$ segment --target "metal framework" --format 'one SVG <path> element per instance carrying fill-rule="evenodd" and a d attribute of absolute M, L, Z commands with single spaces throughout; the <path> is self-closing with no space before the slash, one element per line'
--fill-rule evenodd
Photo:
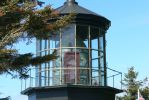
<path fill-rule="evenodd" d="M 50 40 L 37 40 L 37 56 L 43 56 L 49 54 L 55 53 L 58 57 L 57 59 L 48 63 L 43 64 L 39 65 L 38 66 L 36 70 L 36 85 L 39 86 L 48 86 L 52 84 L 54 85 L 71 84 L 80 84 L 89 85 L 96 84 L 101 86 L 105 86 L 106 84 L 106 76 L 105 67 L 106 69 L 105 62 L 105 42 L 103 30 L 99 27 L 89 25 L 71 24 L 66 27 L 53 34 L 49 39 Z"/>

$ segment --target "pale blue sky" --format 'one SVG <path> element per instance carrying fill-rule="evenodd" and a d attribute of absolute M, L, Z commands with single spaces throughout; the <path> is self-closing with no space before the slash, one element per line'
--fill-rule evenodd
<path fill-rule="evenodd" d="M 149 0 L 76 0 L 79 4 L 80 5 L 103 16 L 104 16 L 110 20 L 111 20 L 111 26 L 107 32 L 107 59 L 108 67 L 115 69 L 124 73 L 126 72 L 129 67 L 134 66 L 135 66 L 135 68 L 139 73 L 139 78 L 141 79 L 145 77 L 149 76 L 149 44 L 149 5 Z M 3 76 L 0 76 L 0 81 L 1 79 L 0 86 L 0 92 L 4 92 L 3 93 L 0 97 L 7 96 L 12 96 L 12 100 L 27 100 L 27 97 L 23 96 L 20 96 L 20 81 L 18 80 L 12 80 Z M 46 3 L 51 3 L 54 8 L 58 7 L 63 4 L 64 0 L 42 0 L 48 2 Z M 25 47 L 23 43 L 22 43 L 15 46 L 19 48 L 20 48 L 20 52 L 34 50 L 34 46 L 32 45 L 26 48 L 23 47 Z"/>

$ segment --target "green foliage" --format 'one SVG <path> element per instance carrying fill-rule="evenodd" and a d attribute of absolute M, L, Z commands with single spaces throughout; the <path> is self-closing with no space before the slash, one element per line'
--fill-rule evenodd
<path fill-rule="evenodd" d="M 42 63 L 46 63 L 50 61 L 51 60 L 56 59 L 56 56 L 54 54 L 42 56 L 43 57 L 37 56 L 39 57 L 32 57 L 34 56 L 30 53 L 26 54 L 20 55 L 17 55 L 12 61 L 12 57 L 10 61 L 9 59 L 9 64 L 10 64 L 9 66 L 5 66 L 5 67 L 4 69 L 0 69 L 0 72 L 5 72 L 6 69 L 8 74 L 9 73 L 13 78 L 20 76 L 18 77 L 22 78 L 28 78 L 28 75 L 27 74 L 29 70 L 29 66 L 33 66 L 38 65 Z M 15 71 L 19 73 L 19 74 L 18 76 L 14 74 L 12 73 L 15 72 Z M 4 67 L 0 65 L 0 68 L 2 68 Z"/>
<path fill-rule="evenodd" d="M 139 88 L 142 95 L 145 99 L 145 100 L 149 100 L 149 87 L 147 86 L 146 85 L 147 81 L 148 83 L 148 79 L 146 78 L 143 80 L 137 80 L 138 74 L 139 73 L 135 71 L 134 67 L 130 67 L 132 68 L 129 68 L 127 74 L 126 72 L 124 78 L 123 83 L 122 83 L 125 88 L 124 92 L 125 92 L 124 96 L 120 97 L 117 97 L 117 100 L 136 100 L 137 98 L 137 94 Z"/>
<path fill-rule="evenodd" d="M 145 99 L 145 100 L 149 100 L 149 86 L 144 87 L 142 90 L 141 88 L 141 92 L 143 96 Z"/>
<path fill-rule="evenodd" d="M 11 46 L 15 43 L 20 41 L 18 40 L 22 40 L 25 38 L 29 39 L 31 38 L 44 39 L 48 39 L 51 33 L 53 34 L 55 30 L 56 32 L 59 28 L 63 27 L 69 23 L 72 19 L 74 15 L 74 14 L 67 15 L 63 16 L 60 16 L 58 12 L 57 12 L 49 6 L 44 7 L 41 9 L 37 9 L 38 4 L 40 7 L 43 3 L 43 2 L 36 0 L 0 0 L 0 74 L 2 74 L 6 73 L 12 75 L 13 77 L 17 76 L 14 74 L 15 72 L 19 73 L 20 78 L 27 77 L 27 73 L 29 69 L 29 66 L 34 65 L 32 66 L 39 64 L 44 63 L 56 58 L 54 54 L 41 57 L 33 57 L 33 55 L 29 53 L 25 54 L 19 54 L 17 50 L 15 50 L 11 49 Z"/>
<path fill-rule="evenodd" d="M 36 7 L 37 3 L 31 2 L 27 2 L 28 0 L 24 3 L 20 4 L 20 1 L 18 0 L 10 0 L 8 3 L 2 3 L 7 5 L 1 6 L 0 7 L 0 29 L 0 48 L 2 48 L 6 46 L 7 44 L 11 44 L 15 42 L 16 42 L 17 38 L 21 36 L 24 32 L 27 38 L 30 38 L 35 37 L 39 39 L 47 39 L 51 31 L 54 31 L 65 25 L 69 23 L 72 16 L 72 14 L 65 16 L 59 16 L 58 12 L 54 11 L 51 7 L 52 6 L 47 6 L 42 9 L 38 10 L 37 9 Z M 52 24 L 47 22 L 52 19 L 52 20 L 55 19 Z"/>

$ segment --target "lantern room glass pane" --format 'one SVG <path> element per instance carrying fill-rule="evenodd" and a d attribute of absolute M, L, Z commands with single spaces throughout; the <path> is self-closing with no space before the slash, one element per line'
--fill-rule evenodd
<path fill-rule="evenodd" d="M 60 44 L 59 45 L 60 41 L 60 38 L 59 31 L 55 32 L 57 33 L 51 33 L 51 35 L 49 39 L 50 41 L 48 43 L 50 47 L 50 49 L 57 48 L 59 48 Z"/>
<path fill-rule="evenodd" d="M 94 49 L 98 50 L 98 43 L 99 33 L 99 29 L 100 28 L 96 27 L 91 26 L 90 28 L 91 42 L 91 48 Z"/>
<path fill-rule="evenodd" d="M 99 56 L 100 60 L 99 58 L 99 84 L 102 86 L 104 86 L 105 79 L 104 81 L 105 77 L 104 69 L 105 71 L 104 67 L 105 69 L 105 65 L 104 62 L 105 64 L 104 58 L 105 54 L 104 56 L 105 52 L 104 51 L 105 46 L 104 48 L 104 40 L 105 42 L 104 37 L 102 34 L 103 34 L 101 30 L 100 31 L 99 44 L 99 52 L 100 50 Z"/>
<path fill-rule="evenodd" d="M 52 74 L 51 72 L 51 68 L 55 69 L 53 68 L 57 69 L 57 66 L 59 65 L 55 66 L 54 63 L 52 64 L 49 62 L 41 64 L 36 67 L 36 86 L 47 86 L 51 84 L 55 84 L 56 83 L 55 81 L 51 81 L 50 77 L 51 79 L 52 77 L 55 78 L 56 76 L 57 80 L 59 78 L 61 78 L 55 74 L 58 74 L 58 72 L 56 69 L 56 71 L 52 71 Z M 35 55 L 40 56 L 44 56 L 50 54 L 54 54 L 52 53 L 57 52 L 58 55 L 59 53 L 59 48 L 56 47 L 59 47 L 60 37 L 58 33 L 59 32 L 54 32 L 56 33 L 51 33 L 51 37 L 50 35 L 49 39 L 45 40 L 37 40 L 37 54 Z M 56 75 L 55 76 L 55 77 L 52 76 Z"/>
<path fill-rule="evenodd" d="M 91 26 L 90 29 L 91 40 L 97 39 L 99 36 L 99 27 L 97 27 Z"/>
<path fill-rule="evenodd" d="M 89 84 L 89 74 L 90 76 L 89 71 L 89 26 L 85 25 L 79 25 L 79 23 L 76 27 L 76 45 L 77 47 L 76 52 L 79 52 L 80 56 L 79 62 L 80 61 L 79 65 L 78 69 L 79 67 L 79 77 L 77 77 L 78 81 L 76 82 L 79 84 Z"/>
<path fill-rule="evenodd" d="M 100 40 L 99 43 L 99 47 L 100 45 L 99 49 L 102 51 L 104 51 L 104 42 L 103 37 L 102 35 L 99 39 Z"/>
<path fill-rule="evenodd" d="M 76 78 L 79 79 L 78 83 L 81 84 L 89 84 L 89 55 L 88 57 L 89 53 L 89 50 L 84 48 L 82 48 L 78 49 L 80 48 L 76 49 L 76 50 L 79 54 L 80 58 L 79 56 L 79 66 L 76 68 L 80 68 L 77 70 L 79 74 L 79 77 Z"/>
<path fill-rule="evenodd" d="M 62 45 L 60 46 L 65 47 L 74 47 L 75 45 L 75 25 L 73 24 L 69 24 L 71 25 L 67 26 L 61 30 L 62 36 Z"/>
<path fill-rule="evenodd" d="M 77 25 L 76 28 L 76 38 L 77 42 L 76 40 L 77 44 L 77 47 L 84 47 L 88 48 L 88 44 L 89 46 L 88 42 L 89 38 L 88 40 L 89 36 L 89 33 L 88 26 L 84 25 Z M 80 45 L 80 43 L 81 43 L 81 44 Z"/>
<path fill-rule="evenodd" d="M 52 71 L 52 77 L 53 75 L 52 79 L 53 81 L 52 80 L 53 84 L 54 85 L 59 85 L 60 83 L 60 69 L 56 68 L 53 68 Z"/>

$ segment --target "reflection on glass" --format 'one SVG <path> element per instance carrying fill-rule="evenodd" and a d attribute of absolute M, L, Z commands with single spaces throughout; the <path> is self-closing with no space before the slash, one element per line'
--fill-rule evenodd
<path fill-rule="evenodd" d="M 43 56 L 48 54 L 52 54 L 54 52 L 57 57 L 56 59 L 55 59 L 51 62 L 46 64 L 38 65 L 38 67 L 36 73 L 36 81 L 37 85 L 41 86 L 46 85 L 44 86 L 52 85 L 73 84 L 94 85 L 103 85 L 104 83 L 104 46 L 103 44 L 105 40 L 104 40 L 103 36 L 98 27 L 89 26 L 85 25 L 78 25 L 72 24 L 62 29 L 57 33 L 50 36 L 49 40 L 41 40 L 37 41 L 40 45 L 37 46 L 37 55 Z"/>

